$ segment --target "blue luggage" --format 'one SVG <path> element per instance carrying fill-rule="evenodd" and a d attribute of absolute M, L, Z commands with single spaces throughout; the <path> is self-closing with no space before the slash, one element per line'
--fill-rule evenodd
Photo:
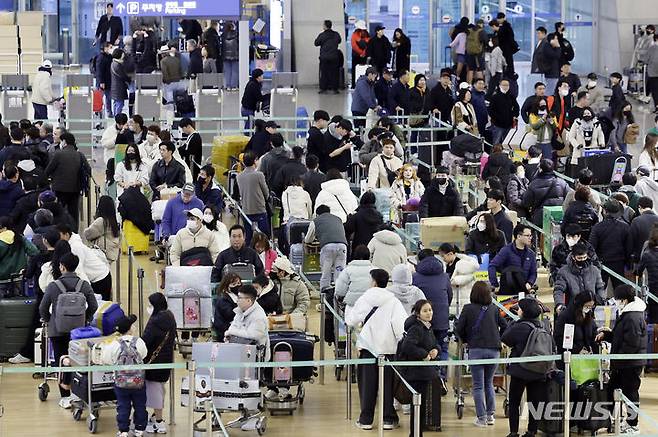
<path fill-rule="evenodd" d="M 101 331 L 97 328 L 93 326 L 87 326 L 85 327 L 77 328 L 71 331 L 70 336 L 71 334 L 71 340 L 77 340 L 81 339 L 101 337 L 102 335 Z"/>

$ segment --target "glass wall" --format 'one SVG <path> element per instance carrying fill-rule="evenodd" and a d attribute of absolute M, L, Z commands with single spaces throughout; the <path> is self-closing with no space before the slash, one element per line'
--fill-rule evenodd
<path fill-rule="evenodd" d="M 429 25 L 430 0 L 403 0 L 402 27 L 411 41 L 411 59 L 412 63 L 428 64 L 429 60 L 429 44 L 430 40 Z"/>
<path fill-rule="evenodd" d="M 566 2 L 564 19 L 566 30 L 566 38 L 572 43 L 575 53 L 575 57 L 572 63 L 572 71 L 581 75 L 585 75 L 592 71 L 594 62 L 593 55 L 594 48 L 593 39 L 593 0 L 563 0 Z"/>
<path fill-rule="evenodd" d="M 445 66 L 449 66 L 452 64 L 449 45 L 451 41 L 449 34 L 449 30 L 457 24 L 462 16 L 461 0 L 442 0 L 440 1 L 435 1 L 436 5 L 433 27 L 434 39 L 434 71 L 436 72 Z"/>
<path fill-rule="evenodd" d="M 354 25 L 358 20 L 366 20 L 366 4 L 367 0 L 345 0 L 346 30 L 346 39 L 347 43 L 346 58 L 346 65 L 351 65 L 352 53 L 350 42 L 355 28 Z"/>
<path fill-rule="evenodd" d="M 493 19 L 494 19 L 499 11 L 499 0 L 475 0 L 474 10 L 475 12 L 474 16 L 476 20 L 482 18 L 485 22 L 485 27 L 488 27 L 488 23 Z"/>
<path fill-rule="evenodd" d="M 531 60 L 533 45 L 532 45 L 534 29 L 532 23 L 532 0 L 507 0 L 506 5 L 506 16 L 514 31 L 515 38 L 519 46 L 520 51 L 514 55 L 515 62 L 527 62 Z"/>

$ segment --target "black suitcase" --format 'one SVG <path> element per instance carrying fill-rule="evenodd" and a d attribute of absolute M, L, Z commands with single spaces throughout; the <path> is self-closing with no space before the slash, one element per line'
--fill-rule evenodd
<path fill-rule="evenodd" d="M 329 345 L 334 344 L 336 340 L 335 335 L 334 316 L 328 308 L 325 308 L 324 316 L 325 320 L 325 342 Z M 332 305 L 334 301 L 335 289 L 333 288 L 329 288 L 322 291 L 322 296 L 324 296 L 326 301 L 330 305 Z"/>
<path fill-rule="evenodd" d="M 223 276 L 229 273 L 234 273 L 238 275 L 243 282 L 251 282 L 255 277 L 255 268 L 253 264 L 248 263 L 244 263 L 238 262 L 239 263 L 228 264 L 224 266 L 223 271 Z"/>
<path fill-rule="evenodd" d="M 564 386 L 555 378 L 548 381 L 546 393 L 547 395 L 546 402 L 549 403 L 553 402 L 558 403 L 564 403 Z M 538 430 L 548 435 L 555 435 L 563 433 L 563 419 L 552 419 L 550 420 L 542 419 L 538 421 Z"/>
<path fill-rule="evenodd" d="M 610 402 L 608 388 L 607 386 L 601 386 L 599 381 L 589 381 L 578 387 L 576 399 L 577 403 L 575 407 L 576 408 L 578 420 L 576 421 L 579 432 L 584 430 L 589 431 L 594 435 L 600 430 L 605 428 L 609 430 L 611 427 L 611 420 L 609 415 L 604 419 L 601 418 L 601 413 L 594 408 L 594 405 L 603 402 Z M 590 417 L 585 418 L 584 414 L 590 414 Z"/>
<path fill-rule="evenodd" d="M 71 381 L 71 392 L 80 398 L 87 405 L 91 402 L 95 403 L 112 401 L 116 400 L 114 388 L 114 380 L 112 372 L 105 372 L 100 371 L 96 372 L 92 372 L 92 376 L 91 399 L 89 399 L 89 377 L 87 372 L 74 372 Z"/>
<path fill-rule="evenodd" d="M 437 378 L 427 385 L 427 389 L 423 397 L 425 401 L 425 411 L 423 412 L 425 415 L 425 430 L 437 432 L 441 431 L 441 400 L 443 392 L 442 382 Z"/>
<path fill-rule="evenodd" d="M 279 343 L 286 343 L 290 345 L 292 349 L 292 361 L 312 361 L 314 358 L 314 353 L 315 337 L 307 335 L 306 333 L 297 331 L 269 331 L 270 345 L 272 352 L 272 356 L 274 356 L 275 348 Z M 312 365 L 305 367 L 292 367 L 292 380 L 295 382 L 305 382 L 310 380 L 314 377 L 315 369 Z M 272 368 L 265 368 L 264 373 L 267 381 L 272 379 Z M 285 348 L 279 347 L 275 350 L 286 350 Z"/>
<path fill-rule="evenodd" d="M 288 233 L 287 231 L 288 244 L 291 245 L 295 244 L 302 243 L 305 235 L 308 231 L 310 221 L 304 220 L 295 220 L 288 223 Z"/>
<path fill-rule="evenodd" d="M 10 358 L 17 354 L 32 336 L 34 331 L 32 330 L 34 315 L 36 309 L 37 298 L 17 297 L 8 298 L 0 299 L 0 358 Z"/>

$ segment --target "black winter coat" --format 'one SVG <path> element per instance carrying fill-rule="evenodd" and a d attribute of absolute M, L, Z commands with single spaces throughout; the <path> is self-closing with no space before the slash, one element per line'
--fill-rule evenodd
<path fill-rule="evenodd" d="M 303 176 L 307 171 L 307 167 L 299 161 L 294 159 L 290 159 L 282 166 L 278 167 L 273 179 L 273 183 L 270 188 L 280 199 L 287 186 L 291 186 L 293 178 Z M 276 168 L 275 166 L 270 168 Z"/>
<path fill-rule="evenodd" d="M 314 126 L 311 126 L 308 131 L 307 144 L 307 156 L 312 154 L 316 156 L 322 162 L 328 159 L 325 148 L 325 142 L 324 135 L 320 129 Z"/>
<path fill-rule="evenodd" d="M 541 226 L 543 218 L 543 206 L 553 206 L 562 205 L 566 196 L 570 189 L 564 180 L 560 179 L 552 172 L 543 172 L 538 175 L 531 181 L 525 194 L 522 202 L 524 207 L 530 211 L 532 215 L 532 222 L 536 225 Z"/>
<path fill-rule="evenodd" d="M 128 99 L 128 89 L 131 79 L 128 75 L 125 68 L 124 63 L 114 60 L 111 65 L 111 96 L 113 100 L 124 100 Z"/>
<path fill-rule="evenodd" d="M 494 153 L 490 155 L 488 161 L 483 170 L 482 177 L 485 180 L 492 176 L 497 176 L 502 182 L 503 186 L 507 186 L 510 180 L 511 176 L 514 172 L 515 168 L 507 153 L 500 152 L 498 153 Z"/>
<path fill-rule="evenodd" d="M 315 47 L 320 47 L 319 60 L 339 62 L 341 55 L 339 48 L 339 45 L 342 40 L 341 36 L 335 31 L 331 29 L 326 29 L 317 36 L 314 42 Z"/>
<path fill-rule="evenodd" d="M 463 216 L 463 206 L 461 196 L 452 182 L 450 182 L 444 195 L 440 192 L 438 183 L 435 178 L 432 182 L 421 198 L 419 208 L 420 218 L 431 217 Z"/>
<path fill-rule="evenodd" d="M 646 305 L 640 298 L 636 297 L 634 301 L 627 304 L 618 316 L 612 332 L 607 332 L 604 339 L 612 342 L 610 354 L 646 354 L 648 342 L 647 337 L 647 326 L 645 320 L 645 315 Z M 646 364 L 646 360 L 642 359 L 634 360 L 612 360 L 611 365 L 612 369 L 641 367 Z"/>
<path fill-rule="evenodd" d="M 375 83 L 374 88 L 377 101 L 378 105 L 382 107 L 387 107 L 388 103 L 388 97 L 392 86 L 394 82 L 392 81 L 387 81 L 382 77 Z"/>
<path fill-rule="evenodd" d="M 529 336 L 533 328 L 527 323 L 531 323 L 537 327 L 541 327 L 539 320 L 530 320 L 522 318 L 517 321 L 510 323 L 501 338 L 502 342 L 511 348 L 510 358 L 520 357 L 526 345 Z M 521 367 L 519 363 L 511 363 L 508 368 L 508 374 L 514 377 L 527 381 L 540 381 L 545 379 L 545 376 L 530 371 Z"/>
<path fill-rule="evenodd" d="M 576 310 L 574 305 L 570 305 L 560 313 L 555 323 L 554 332 L 554 339 L 557 346 L 558 355 L 564 353 L 563 342 L 564 330 L 565 324 L 571 324 L 575 325 L 573 340 L 573 346 L 571 350 L 573 354 L 578 354 L 584 349 L 594 353 L 598 353 L 598 344 L 595 340 L 597 333 L 597 326 L 595 321 L 591 319 L 587 322 L 583 321 L 577 324 Z M 558 364 L 563 367 L 563 363 L 561 360 Z"/>
<path fill-rule="evenodd" d="M 372 59 L 370 64 L 380 69 L 388 65 L 391 60 L 392 54 L 392 45 L 386 36 L 382 36 L 381 38 L 374 36 L 376 37 L 371 38 L 367 47 L 367 57 Z"/>
<path fill-rule="evenodd" d="M 508 93 L 496 92 L 489 100 L 489 104 L 488 111 L 491 118 L 492 124 L 498 127 L 508 129 L 512 127 L 515 118 L 518 118 L 520 110 L 516 99 L 509 91 Z"/>
<path fill-rule="evenodd" d="M 500 314 L 499 310 L 493 303 L 485 307 L 478 304 L 469 303 L 464 306 L 457 322 L 455 330 L 458 337 L 471 348 L 501 349 L 501 333 L 506 331 L 507 326 L 507 322 Z M 475 326 L 480 315 L 481 311 L 485 311 L 480 322 L 479 328 L 475 331 Z"/>
<path fill-rule="evenodd" d="M 432 110 L 430 91 L 426 89 L 422 95 L 418 88 L 415 87 L 410 90 L 410 105 L 409 110 L 411 114 L 429 114 Z"/>
<path fill-rule="evenodd" d="M 253 134 L 245 147 L 244 152 L 251 151 L 258 157 L 261 157 L 271 150 L 272 148 L 270 141 L 271 134 L 265 130 L 261 131 L 258 131 Z"/>
<path fill-rule="evenodd" d="M 222 278 L 223 273 L 222 271 L 225 265 L 232 264 L 239 262 L 244 263 L 253 264 L 255 268 L 255 274 L 259 275 L 265 270 L 258 254 L 255 250 L 245 246 L 244 246 L 238 251 L 234 250 L 232 246 L 226 249 L 219 254 L 216 260 L 214 268 L 211 277 L 211 282 L 220 282 Z"/>
<path fill-rule="evenodd" d="M 651 230 L 654 224 L 658 223 L 658 215 L 651 211 L 645 212 L 633 219 L 630 226 L 629 233 L 629 246 L 631 249 L 631 253 L 635 261 L 640 261 L 642 250 L 650 235 Z"/>
<path fill-rule="evenodd" d="M 437 340 L 432 329 L 427 327 L 418 319 L 416 315 L 411 315 L 405 322 L 405 334 L 402 340 L 399 348 L 400 356 L 397 357 L 398 360 L 415 361 L 423 361 L 432 349 L 437 349 Z M 430 381 L 438 377 L 438 367 L 428 366 L 420 367 L 403 367 L 402 375 L 409 381 Z"/>
<path fill-rule="evenodd" d="M 174 345 L 176 338 L 176 331 L 177 327 L 175 318 L 172 312 L 168 310 L 162 310 L 153 313 L 145 326 L 142 338 L 147 347 L 148 353 L 144 361 L 146 363 L 155 364 L 174 363 Z M 147 370 L 145 373 L 146 380 L 157 382 L 166 382 L 169 380 L 171 369 L 158 369 L 156 370 Z M 153 356 L 159 347 L 160 349 L 156 356 Z"/>
<path fill-rule="evenodd" d="M 17 201 L 10 215 L 16 228 L 22 231 L 28 223 L 28 219 L 38 208 L 38 196 L 43 190 L 39 190 L 37 191 L 28 191 Z"/>
<path fill-rule="evenodd" d="M 258 103 L 263 101 L 262 88 L 262 83 L 256 81 L 258 80 L 251 78 L 245 87 L 244 93 L 241 102 L 242 107 L 248 110 L 256 111 L 258 107 Z"/>
<path fill-rule="evenodd" d="M 374 205 L 360 205 L 355 213 L 349 216 L 345 225 L 346 234 L 352 241 L 352 250 L 359 245 L 367 245 L 373 237 L 374 233 L 379 231 L 379 227 L 383 224 L 383 218 L 380 212 L 376 209 Z"/>
<path fill-rule="evenodd" d="M 315 206 L 315 201 L 318 195 L 321 190 L 321 184 L 326 181 L 326 175 L 318 171 L 308 171 L 303 178 L 304 186 L 304 190 L 308 192 L 310 196 L 314 206 Z"/>
<path fill-rule="evenodd" d="M 220 38 L 217 32 L 213 27 L 209 27 L 204 33 L 203 35 L 207 50 L 209 59 L 218 59 L 220 55 Z"/>
<path fill-rule="evenodd" d="M 47 209 L 52 212 L 53 216 L 53 225 L 65 224 L 69 225 L 71 229 L 75 229 L 75 223 L 73 219 L 67 209 L 57 202 L 50 203 L 43 204 L 43 208 Z M 37 209 L 33 209 L 35 210 L 28 215 L 27 225 L 28 223 L 32 229 L 36 229 L 36 224 L 34 221 L 34 214 Z"/>
<path fill-rule="evenodd" d="M 203 73 L 203 59 L 201 53 L 201 49 L 196 47 L 190 54 L 190 59 L 187 73 L 188 77 L 194 77 L 199 74 Z"/>
<path fill-rule="evenodd" d="M 52 178 L 52 189 L 57 192 L 58 191 L 69 193 L 78 193 L 81 191 L 80 182 L 80 171 L 84 171 L 88 174 L 91 174 L 91 169 L 85 156 L 76 150 L 73 146 L 69 145 L 63 149 L 58 150 L 50 161 L 45 171 L 45 175 Z"/>
<path fill-rule="evenodd" d="M 611 217 L 607 217 L 601 222 L 595 225 L 592 229 L 589 240 L 602 263 L 605 264 L 616 262 L 626 262 L 629 258 L 630 253 L 629 238 L 629 225 L 621 219 L 616 219 Z"/>
<path fill-rule="evenodd" d="M 440 113 L 440 119 L 445 122 L 452 124 L 451 119 L 451 112 L 455 102 L 451 88 L 444 88 L 442 84 L 439 82 L 430 91 L 431 104 L 432 110 L 437 109 Z"/>
<path fill-rule="evenodd" d="M 588 238 L 592 228 L 599 220 L 598 214 L 597 213 L 589 202 L 578 201 L 574 200 L 567 209 L 564 214 L 561 226 L 562 233 L 564 236 L 565 228 L 568 224 L 579 224 L 583 230 L 583 237 Z"/>
<path fill-rule="evenodd" d="M 152 219 L 150 203 L 137 187 L 132 187 L 125 190 L 119 198 L 119 206 L 118 210 L 123 220 L 129 220 L 145 234 L 149 234 L 154 228 L 154 223 Z"/>
<path fill-rule="evenodd" d="M 96 29 L 95 38 L 98 39 L 99 44 L 102 48 L 104 42 L 111 42 L 114 45 L 117 39 L 123 35 L 123 23 L 120 17 L 116 16 L 108 17 L 108 14 L 103 14 L 100 18 Z M 110 29 L 110 40 L 107 41 L 107 33 Z"/>
<path fill-rule="evenodd" d="M 410 112 L 410 90 L 408 86 L 402 83 L 398 79 L 393 85 L 390 90 L 388 94 L 388 98 L 387 107 L 391 114 L 396 114 L 396 108 L 399 107 L 403 109 L 405 115 L 408 115 Z"/>
<path fill-rule="evenodd" d="M 237 304 L 227 293 L 220 293 L 214 303 L 214 311 L 213 326 L 217 340 L 220 342 L 224 342 L 224 335 L 230 326 L 235 316 L 234 310 L 237 306 Z"/>
<path fill-rule="evenodd" d="M 497 229 L 498 239 L 494 240 L 489 239 L 486 233 L 475 229 L 469 233 L 466 240 L 465 253 L 470 254 L 480 255 L 489 253 L 491 261 L 499 251 L 506 243 L 505 235 L 502 230 Z"/>
<path fill-rule="evenodd" d="M 98 88 L 103 83 L 106 91 L 111 89 L 111 73 L 112 55 L 102 52 L 97 56 L 96 61 L 96 78 Z"/>
<path fill-rule="evenodd" d="M 277 285 L 281 285 L 279 281 L 274 281 L 273 289 L 270 290 L 266 293 L 258 297 L 257 302 L 263 309 L 266 314 L 281 314 L 283 311 L 279 290 L 281 288 Z"/>
<path fill-rule="evenodd" d="M 550 274 L 551 278 L 555 279 L 555 276 L 560 268 L 566 265 L 568 257 L 571 253 L 571 249 L 565 240 L 564 240 L 552 250 L 551 260 L 549 266 Z M 594 249 L 588 241 L 581 238 L 580 242 L 587 247 L 588 257 L 594 266 L 600 267 L 600 262 Z"/>
<path fill-rule="evenodd" d="M 637 268 L 637 274 L 641 277 L 646 269 L 648 276 L 648 283 L 649 291 L 655 295 L 658 291 L 658 247 L 649 247 L 647 246 L 642 253 Z"/>

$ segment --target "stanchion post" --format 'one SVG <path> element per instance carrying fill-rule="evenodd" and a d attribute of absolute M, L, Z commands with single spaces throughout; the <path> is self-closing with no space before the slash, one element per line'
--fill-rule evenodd
<path fill-rule="evenodd" d="M 321 290 L 320 295 L 320 313 L 321 311 L 320 320 L 320 359 L 322 362 L 325 358 L 325 342 L 326 332 L 325 313 L 326 309 L 324 296 Z M 325 385 L 325 366 L 320 366 L 319 373 L 319 381 L 320 385 Z"/>
<path fill-rule="evenodd" d="M 420 425 L 421 423 L 421 393 L 413 393 L 412 402 L 413 407 L 414 411 L 414 420 L 413 437 L 420 437 L 420 433 L 421 429 Z"/>
<path fill-rule="evenodd" d="M 347 420 L 351 421 L 352 417 L 352 372 L 352 365 L 347 363 L 346 368 L 346 374 L 347 378 L 346 401 L 347 402 L 346 409 Z M 346 359 L 351 361 L 352 357 L 352 335 L 351 328 L 345 323 L 346 335 Z"/>
<path fill-rule="evenodd" d="M 384 379 L 384 368 L 385 356 L 380 354 L 377 358 L 378 372 L 378 427 L 379 437 L 384 437 L 384 392 L 385 388 Z"/>
<path fill-rule="evenodd" d="M 134 274 L 133 267 L 133 246 L 129 246 L 128 249 L 128 300 L 127 304 L 128 314 L 133 314 L 132 310 L 133 284 L 133 272 Z"/>
<path fill-rule="evenodd" d="M 563 356 L 564 364 L 564 375 L 565 379 L 564 390 L 564 414 L 563 412 L 564 419 L 563 423 L 564 427 L 564 435 L 568 437 L 570 430 L 570 416 L 571 412 L 570 405 L 570 367 L 571 353 L 568 349 L 567 351 L 565 351 Z"/>
<path fill-rule="evenodd" d="M 138 309 L 139 315 L 138 324 L 140 336 L 142 335 L 144 326 L 144 307 L 143 309 L 144 303 L 144 269 L 140 267 L 137 270 L 138 299 Z"/>
<path fill-rule="evenodd" d="M 91 186 L 94 183 L 90 181 L 90 187 L 87 192 L 86 207 L 87 205 L 87 219 L 86 217 L 87 226 L 90 226 L 91 222 L 92 210 L 92 202 L 91 198 L 92 194 Z"/>
<path fill-rule="evenodd" d="M 114 298 L 116 303 L 121 304 L 121 266 L 122 250 L 120 250 L 115 264 L 115 294 Z"/>
<path fill-rule="evenodd" d="M 204 406 L 205 415 L 206 421 L 206 435 L 209 437 L 213 437 L 213 398 L 212 394 L 209 400 L 205 401 Z"/>
<path fill-rule="evenodd" d="M 189 361 L 187 364 L 188 375 L 189 397 L 188 412 L 189 428 L 188 428 L 190 436 L 194 435 L 194 415 L 196 404 L 196 389 L 195 385 L 196 367 L 196 361 Z"/>
<path fill-rule="evenodd" d="M 622 389 L 615 389 L 613 393 L 614 409 L 613 408 L 614 431 L 614 435 L 621 435 L 621 420 L 622 398 L 621 400 L 622 393 Z"/>
<path fill-rule="evenodd" d="M 169 380 L 169 425 L 175 425 L 175 370 L 172 367 Z"/>

